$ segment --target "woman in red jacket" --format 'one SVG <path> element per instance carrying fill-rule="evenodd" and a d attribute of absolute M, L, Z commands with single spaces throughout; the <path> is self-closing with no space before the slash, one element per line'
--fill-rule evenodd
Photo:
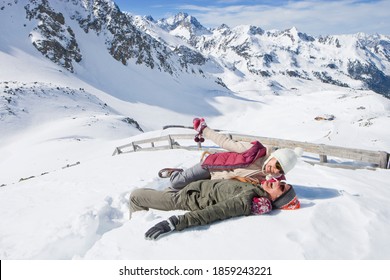
<path fill-rule="evenodd" d="M 198 180 L 211 179 L 229 179 L 237 177 L 241 177 L 249 179 L 255 182 L 260 182 L 267 179 L 274 178 L 280 181 L 286 179 L 284 175 L 290 171 L 295 166 L 298 157 L 302 155 L 302 148 L 296 148 L 295 150 L 287 149 L 279 149 L 271 153 L 272 152 L 257 141 L 251 143 L 247 142 L 237 142 L 209 128 L 203 118 L 195 118 L 193 122 L 194 128 L 199 134 L 204 136 L 209 139 L 228 152 L 217 153 L 210 155 L 202 162 L 197 164 L 192 167 L 185 170 L 176 168 L 165 168 L 159 171 L 159 177 L 164 178 L 170 178 L 172 189 L 179 190 L 190 183 Z"/>

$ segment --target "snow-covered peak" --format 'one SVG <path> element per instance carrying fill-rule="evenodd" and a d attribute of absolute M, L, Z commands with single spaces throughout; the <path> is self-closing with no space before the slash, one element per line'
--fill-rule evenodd
<path fill-rule="evenodd" d="M 199 23 L 199 21 L 194 17 L 185 13 L 179 13 L 174 16 L 164 19 L 158 20 L 157 24 L 162 28 L 166 30 L 175 36 L 180 36 L 184 38 L 189 39 L 194 36 L 200 36 L 206 34 L 210 34 L 210 31 Z"/>

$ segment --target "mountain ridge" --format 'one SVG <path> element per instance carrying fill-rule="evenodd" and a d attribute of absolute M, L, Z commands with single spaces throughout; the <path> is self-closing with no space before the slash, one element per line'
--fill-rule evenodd
<path fill-rule="evenodd" d="M 336 35 L 315 37 L 298 31 L 295 27 L 282 31 L 265 31 L 259 27 L 244 25 L 230 28 L 224 24 L 219 27 L 210 30 L 211 34 L 196 35 L 193 31 L 191 38 L 181 37 L 206 56 L 209 55 L 223 59 L 223 64 L 245 64 L 238 69 L 250 76 L 260 76 L 266 78 L 279 75 L 284 75 L 294 78 L 309 80 L 318 80 L 324 83 L 332 84 L 343 87 L 360 88 L 370 89 L 389 98 L 390 94 L 389 88 L 390 82 L 390 55 L 390 37 L 383 35 L 368 35 L 361 33 L 350 35 Z M 165 28 L 171 31 L 177 24 L 172 16 L 172 28 Z M 240 57 L 236 61 L 232 61 L 232 57 Z M 314 69 L 309 64 L 315 65 Z M 174 37 L 178 35 L 173 33 Z"/>

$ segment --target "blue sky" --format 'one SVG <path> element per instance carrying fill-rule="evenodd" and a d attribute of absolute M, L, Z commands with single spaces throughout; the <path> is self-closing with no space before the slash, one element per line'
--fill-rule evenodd
<path fill-rule="evenodd" d="M 196 17 L 203 26 L 213 28 L 224 23 L 231 27 L 243 24 L 254 25 L 267 30 L 275 29 L 282 30 L 295 26 L 299 31 L 314 35 L 352 34 L 362 32 L 369 34 L 378 34 L 390 35 L 390 0 L 291 0 L 250 0 L 246 1 L 232 0 L 219 0 L 215 1 L 203 0 L 180 0 L 176 1 L 150 0 L 141 1 L 137 0 L 114 0 L 121 10 L 137 15 L 150 15 L 157 19 L 171 16 L 183 11 Z"/>

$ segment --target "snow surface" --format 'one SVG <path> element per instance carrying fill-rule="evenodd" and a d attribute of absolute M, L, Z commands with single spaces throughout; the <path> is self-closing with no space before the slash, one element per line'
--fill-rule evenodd
<path fill-rule="evenodd" d="M 0 51 L 0 259 L 14 260 L 47 259 L 181 260 L 279 260 L 284 259 L 303 260 L 390 259 L 390 253 L 390 170 L 376 169 L 341 169 L 309 164 L 301 160 L 287 176 L 290 183 L 294 185 L 303 207 L 296 211 L 277 211 L 261 216 L 240 217 L 170 234 L 157 241 L 144 240 L 144 233 L 156 223 L 182 211 L 165 212 L 154 210 L 134 213 L 132 220 L 128 220 L 128 197 L 135 188 L 150 187 L 162 190 L 169 182 L 165 179 L 156 179 L 158 170 L 164 167 L 189 167 L 198 162 L 202 152 L 181 150 L 146 151 L 112 156 L 115 147 L 138 140 L 174 133 L 193 133 L 182 129 L 161 130 L 163 125 L 172 124 L 190 125 L 193 117 L 204 116 L 211 127 L 238 133 L 304 141 L 365 149 L 390 151 L 390 101 L 370 91 L 359 91 L 322 84 L 306 86 L 277 95 L 267 92 L 260 94 L 255 84 L 247 84 L 233 93 L 214 90 L 209 81 L 184 75 L 177 77 L 130 64 L 126 67 L 116 62 L 98 46 L 103 39 L 91 34 L 78 33 L 83 53 L 88 54 L 76 68 L 74 74 L 69 73 L 44 58 L 33 48 L 23 25 L 19 24 L 6 29 L 1 27 Z M 120 120 L 129 116 L 139 123 L 144 133 Z M 330 114 L 335 116 L 334 121 L 314 121 L 315 116 Z M 309 159 L 312 155 L 304 154 L 303 159 Z M 0 16 L 0 26 L 5 26 Z"/>

